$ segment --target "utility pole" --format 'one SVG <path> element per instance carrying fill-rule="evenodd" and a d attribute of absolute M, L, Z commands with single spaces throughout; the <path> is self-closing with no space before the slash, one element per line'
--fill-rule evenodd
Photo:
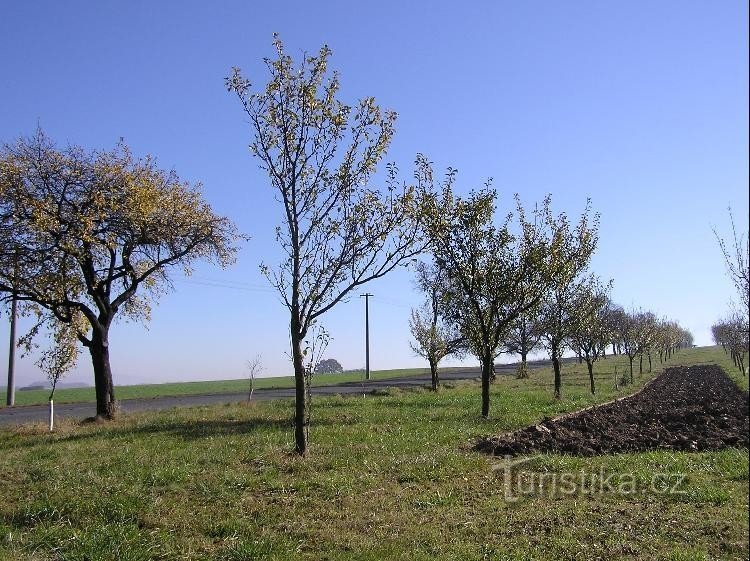
<path fill-rule="evenodd" d="M 369 348 L 369 297 L 375 296 L 370 293 L 366 293 L 359 296 L 365 298 L 365 319 L 366 327 L 365 331 L 366 345 L 366 380 L 370 380 L 370 371 Z"/>
<path fill-rule="evenodd" d="M 8 378 L 6 392 L 6 406 L 13 406 L 15 399 L 15 385 L 14 372 L 15 360 L 16 338 L 16 327 L 17 305 L 17 300 L 15 290 L 12 296 L 11 306 L 10 323 L 9 352 L 8 353 Z M 14 270 L 14 282 L 16 281 L 17 275 L 17 253 Z"/>

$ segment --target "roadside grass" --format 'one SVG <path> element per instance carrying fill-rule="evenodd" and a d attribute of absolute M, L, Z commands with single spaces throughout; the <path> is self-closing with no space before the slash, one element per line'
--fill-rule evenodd
<path fill-rule="evenodd" d="M 657 559 L 669 560 L 748 559 L 748 450 L 695 453 L 665 451 L 584 458 L 546 454 L 529 458 L 514 471 L 495 468 L 504 462 L 468 450 L 476 437 L 515 429 L 540 419 L 630 394 L 658 372 L 636 376 L 636 386 L 614 389 L 614 366 L 622 374 L 625 363 L 620 357 L 597 364 L 599 392 L 591 397 L 584 365 L 566 365 L 563 372 L 563 399 L 554 401 L 550 369 L 535 369 L 527 381 L 501 376 L 492 388 L 491 420 L 481 420 L 479 387 L 476 382 L 452 383 L 437 393 L 424 390 L 389 390 L 380 396 L 315 398 L 309 458 L 292 455 L 292 401 L 258 402 L 130 415 L 105 425 L 66 423 L 50 435 L 40 423 L 0 432 L 0 560 L 135 560 L 360 559 L 450 560 Z M 548 486 L 529 493 L 507 494 L 507 476 L 521 469 L 528 474 L 606 474 L 633 484 L 634 489 L 601 490 L 581 485 L 568 495 Z M 720 348 L 682 350 L 667 366 L 722 360 Z M 674 485 L 685 475 L 673 492 L 653 483 Z"/>
<path fill-rule="evenodd" d="M 213 394 L 220 393 L 248 393 L 250 389 L 250 378 L 224 380 L 116 386 L 115 391 L 117 399 L 153 398 L 158 397 Z M 55 403 L 96 402 L 94 386 L 83 388 L 68 388 L 55 390 Z M 338 374 L 318 374 L 313 377 L 313 386 L 324 386 L 364 380 L 364 371 L 348 371 Z M 25 405 L 46 404 L 49 397 L 49 389 L 16 391 L 15 398 L 16 405 Z M 294 387 L 294 376 L 255 378 L 255 389 L 281 389 Z M 376 380 L 397 378 L 430 373 L 428 369 L 413 368 L 376 371 L 371 372 L 371 378 Z M 6 393 L 3 389 L 0 393 L 0 408 L 5 406 Z"/>

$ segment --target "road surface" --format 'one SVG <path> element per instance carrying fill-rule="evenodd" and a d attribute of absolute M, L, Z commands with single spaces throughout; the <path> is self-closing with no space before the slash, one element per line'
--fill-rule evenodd
<path fill-rule="evenodd" d="M 120 411 L 126 413 L 166 410 L 175 407 L 186 407 L 241 402 L 247 400 L 247 393 L 223 393 L 120 400 Z M 312 393 L 317 396 L 332 395 L 354 395 L 372 392 L 389 387 L 399 388 L 418 387 L 430 384 L 430 378 L 428 374 L 407 377 L 344 383 L 330 386 L 312 387 Z M 10 426 L 35 422 L 45 422 L 48 418 L 48 405 L 28 405 L 0 408 L 0 426 Z M 96 415 L 95 402 L 55 404 L 55 419 L 68 418 L 81 420 Z M 294 388 L 287 389 L 256 389 L 253 395 L 254 400 L 294 399 Z M 441 381 L 464 380 L 478 378 L 480 374 L 479 368 L 464 368 L 441 372 Z M 496 364 L 495 369 L 497 374 L 509 375 L 515 372 L 516 364 Z M 530 367 L 547 366 L 548 361 L 529 362 Z"/>

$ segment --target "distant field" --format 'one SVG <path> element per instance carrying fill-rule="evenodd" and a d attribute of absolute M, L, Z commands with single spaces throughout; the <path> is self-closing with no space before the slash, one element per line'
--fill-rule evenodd
<path fill-rule="evenodd" d="M 180 561 L 311 560 L 328 559 L 332 561 L 398 559 L 413 561 L 602 559 L 611 560 L 746 560 L 748 556 L 748 450 L 729 449 L 718 452 L 655 452 L 588 457 L 543 454 L 526 459 L 520 468 L 549 477 L 576 474 L 634 480 L 635 491 L 580 486 L 572 493 L 553 493 L 547 488 L 509 500 L 500 459 L 472 452 L 468 445 L 481 435 L 496 434 L 634 392 L 661 370 L 657 359 L 653 373 L 636 374 L 636 385 L 615 389 L 614 374 L 624 372 L 626 361 L 620 356 L 597 364 L 598 394 L 591 397 L 584 366 L 569 363 L 563 368 L 563 399 L 553 399 L 550 368 L 535 369 L 527 381 L 504 375 L 492 386 L 491 419 L 480 419 L 480 386 L 473 381 L 450 384 L 439 392 L 387 390 L 374 397 L 317 397 L 313 407 L 309 458 L 293 455 L 292 400 L 200 407 L 130 415 L 103 425 L 63 422 L 52 435 L 41 424 L 0 431 L 0 558 L 16 561 L 56 560 L 141 561 L 156 559 Z M 718 363 L 744 388 L 748 379 L 737 372 L 719 348 L 683 350 L 666 365 Z M 653 482 L 673 484 L 681 476 L 678 492 L 669 492 Z"/>
<path fill-rule="evenodd" d="M 236 393 L 249 392 L 250 386 L 249 379 L 225 380 L 116 386 L 115 391 L 117 399 L 150 398 L 172 396 L 219 393 Z M 76 388 L 60 389 L 55 392 L 55 403 L 95 402 L 95 391 L 93 387 L 86 388 Z M 356 382 L 364 379 L 364 371 L 357 371 L 338 374 L 322 374 L 313 376 L 313 386 L 324 386 L 348 382 Z M 16 405 L 46 404 L 49 396 L 49 390 L 16 391 Z M 416 375 L 428 373 L 428 369 L 415 368 L 375 371 L 371 372 L 371 378 L 378 380 Z M 255 389 L 268 388 L 294 388 L 294 376 L 287 377 L 257 378 L 255 384 Z M 0 391 L 0 408 L 5 407 L 6 391 Z"/>
<path fill-rule="evenodd" d="M 158 397 L 220 393 L 237 393 L 248 392 L 250 387 L 249 379 L 232 379 L 226 380 L 130 385 L 116 386 L 116 399 L 153 398 Z M 55 403 L 95 402 L 94 387 L 60 389 L 55 392 Z M 314 375 L 313 386 L 327 386 L 341 383 L 356 382 L 364 379 L 364 371 L 350 371 L 339 374 Z M 429 374 L 429 368 L 413 368 L 371 371 L 371 378 L 377 380 Z M 16 391 L 16 405 L 46 404 L 49 396 L 49 390 Z M 716 359 L 729 373 L 736 372 L 729 357 L 722 353 L 716 353 L 717 347 L 702 347 L 691 351 L 695 357 L 707 356 L 706 360 Z M 281 389 L 294 387 L 294 376 L 263 378 L 256 379 L 255 388 Z M 621 374 L 628 363 L 623 356 L 616 359 L 598 363 L 597 369 L 604 369 L 606 365 L 612 368 L 617 365 Z M 748 386 L 747 378 L 737 375 L 737 381 L 745 390 Z M 0 393 L 0 408 L 5 407 L 6 393 L 3 389 Z M 440 369 L 445 372 L 464 369 L 462 366 Z M 601 373 L 611 381 L 614 372 Z M 658 357 L 654 358 L 658 367 Z M 636 359 L 635 368 L 639 368 Z"/>

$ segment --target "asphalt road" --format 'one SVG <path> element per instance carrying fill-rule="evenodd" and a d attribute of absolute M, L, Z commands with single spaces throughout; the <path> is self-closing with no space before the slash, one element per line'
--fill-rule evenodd
<path fill-rule="evenodd" d="M 241 402 L 247 400 L 247 393 L 222 393 L 138 399 L 129 399 L 120 401 L 120 408 L 123 413 L 166 410 L 174 407 L 186 407 Z M 351 395 L 371 393 L 379 389 L 390 387 L 399 388 L 424 386 L 430 384 L 429 373 L 424 375 L 363 382 L 352 382 L 312 388 L 313 395 Z M 35 422 L 46 422 L 48 418 L 48 405 L 28 405 L 0 408 L 0 426 L 10 426 Z M 79 403 L 55 404 L 55 419 L 68 418 L 81 420 L 96 415 L 95 403 Z M 259 389 L 254 392 L 253 400 L 289 399 L 294 397 L 294 389 Z M 440 373 L 441 381 L 474 379 L 480 376 L 479 368 L 464 368 Z M 494 367 L 498 375 L 509 375 L 515 371 L 516 364 L 499 364 Z M 544 365 L 548 361 L 540 361 L 528 364 L 535 367 Z"/>

